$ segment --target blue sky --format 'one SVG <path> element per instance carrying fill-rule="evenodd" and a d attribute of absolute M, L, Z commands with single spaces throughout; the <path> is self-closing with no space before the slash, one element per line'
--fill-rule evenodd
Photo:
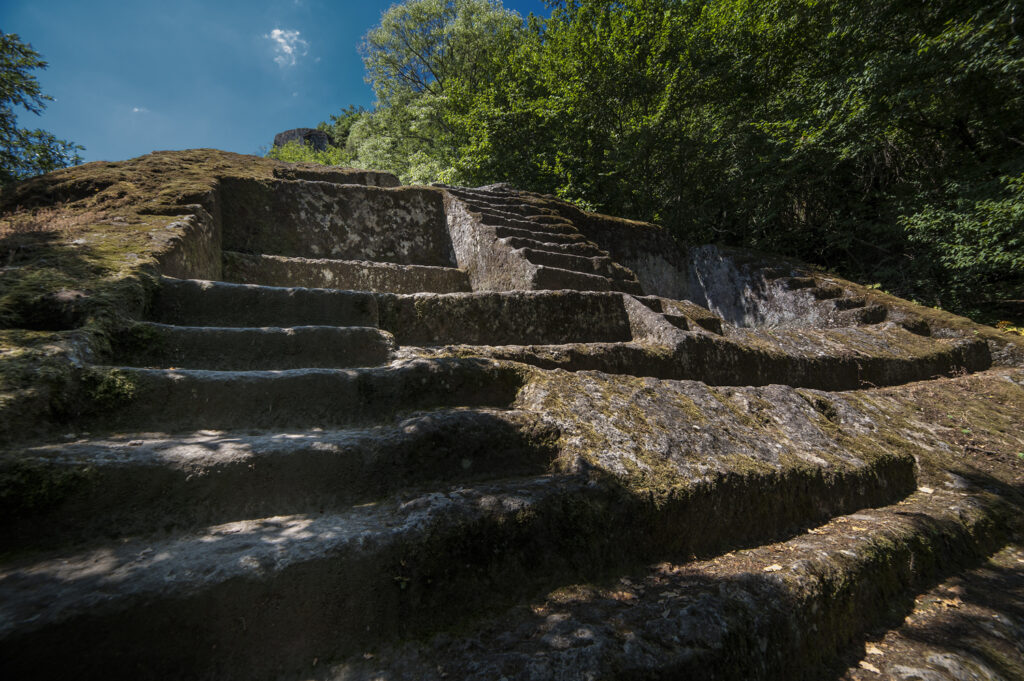
<path fill-rule="evenodd" d="M 319 0 L 0 0 L 0 31 L 18 34 L 49 62 L 49 69 L 34 72 L 45 93 L 55 98 L 41 116 L 22 115 L 18 122 L 24 127 L 44 129 L 85 146 L 84 159 L 116 161 L 157 150 L 211 147 L 255 155 L 271 144 L 275 133 L 295 127 L 312 127 L 350 103 L 370 107 L 374 101 L 356 49 L 363 35 L 375 25 L 393 0 L 330 1 Z M 507 0 L 503 5 L 521 13 L 547 14 L 541 0 Z"/>

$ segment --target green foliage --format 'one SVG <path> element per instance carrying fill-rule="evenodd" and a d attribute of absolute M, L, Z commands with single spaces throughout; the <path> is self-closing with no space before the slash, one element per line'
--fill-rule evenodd
<path fill-rule="evenodd" d="M 935 299 L 980 309 L 1003 300 L 1019 298 L 1024 290 L 1024 174 L 1014 176 L 1004 176 L 966 187 L 952 182 L 946 187 L 946 200 L 927 203 L 917 212 L 902 219 L 910 244 L 930 262 L 932 280 L 941 285 L 939 290 L 932 292 Z"/>
<path fill-rule="evenodd" d="M 397 172 L 406 182 L 457 181 L 462 148 L 473 136 L 479 102 L 507 68 L 507 62 L 524 35 L 524 26 L 518 14 L 505 10 L 497 0 L 412 0 L 393 6 L 382 16 L 381 24 L 368 33 L 362 46 L 368 81 L 372 83 L 379 104 L 376 110 L 353 124 L 348 142 L 360 164 Z"/>
<path fill-rule="evenodd" d="M 317 125 L 318 129 L 328 134 L 331 141 L 331 146 L 344 149 L 347 145 L 352 126 L 368 113 L 363 107 L 350 105 L 338 115 L 330 115 L 330 123 L 322 122 Z"/>
<path fill-rule="evenodd" d="M 346 149 L 356 164 L 395 171 L 407 182 L 439 181 L 471 185 L 505 181 L 526 189 L 554 193 L 588 208 L 662 223 L 687 242 L 715 242 L 773 251 L 825 265 L 849 277 L 876 282 L 890 292 L 983 317 L 1001 300 L 1019 299 L 1024 288 L 1024 116 L 1024 47 L 1013 2 L 990 0 L 935 3 L 880 0 L 566 0 L 551 3 L 551 18 L 522 20 L 492 0 L 412 0 L 392 7 L 363 42 L 365 65 L 379 102 L 374 112 L 351 112 L 344 122 Z"/>
<path fill-rule="evenodd" d="M 332 146 L 323 151 L 317 151 L 311 146 L 293 139 L 282 147 L 274 147 L 265 155 L 269 158 L 294 163 L 305 162 L 333 166 L 351 165 L 351 158 L 347 156 L 344 149 Z"/>
<path fill-rule="evenodd" d="M 84 147 L 57 138 L 47 131 L 17 128 L 16 106 L 38 115 L 52 98 L 42 93 L 35 77 L 30 72 L 36 69 L 44 69 L 48 65 L 29 44 L 23 43 L 18 35 L 0 32 L 0 188 L 22 179 L 79 163 L 83 160 L 78 154 Z"/>

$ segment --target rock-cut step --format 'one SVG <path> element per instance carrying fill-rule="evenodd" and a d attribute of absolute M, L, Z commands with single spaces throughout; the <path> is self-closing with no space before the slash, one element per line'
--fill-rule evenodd
<path fill-rule="evenodd" d="M 529 412 L 488 409 L 455 409 L 420 414 L 391 425 L 368 428 L 261 432 L 198 431 L 173 437 L 138 433 L 24 448 L 14 456 L 0 457 L 0 477 L 8 482 L 0 525 L 0 547 L 45 548 L 93 538 L 117 538 L 283 514 L 317 514 L 375 500 L 408 489 L 545 473 L 556 457 L 558 432 Z M 41 499 L 37 489 L 48 480 L 53 492 Z M 17 475 L 18 470 L 32 470 L 31 476 Z"/>
<path fill-rule="evenodd" d="M 301 326 L 286 328 L 264 327 L 253 328 L 196 326 L 178 326 L 144 322 L 136 324 L 122 332 L 114 341 L 114 353 L 120 365 L 136 367 L 225 370 L 276 370 L 306 368 L 341 368 L 378 366 L 391 361 L 395 348 L 394 337 L 389 333 L 373 327 Z"/>
<path fill-rule="evenodd" d="M 531 249 L 537 251 L 544 251 L 559 254 L 563 254 L 586 257 L 607 257 L 608 253 L 591 242 L 556 243 L 543 239 L 530 239 L 519 237 L 505 237 L 501 240 L 509 247 L 513 249 Z"/>
<path fill-rule="evenodd" d="M 278 371 L 217 371 L 181 369 L 106 368 L 100 383 L 109 386 L 108 401 L 118 400 L 117 408 L 77 425 L 82 428 L 103 432 L 177 432 L 204 429 L 246 429 L 258 423 L 260 428 L 327 427 L 380 423 L 407 412 L 439 408 L 470 406 L 506 407 L 513 401 L 525 375 L 523 367 L 491 360 L 446 358 L 399 361 L 385 367 L 348 369 L 297 369 Z"/>
<path fill-rule="evenodd" d="M 355 326 L 378 327 L 377 297 L 370 292 L 294 287 L 278 287 L 162 277 L 149 310 L 149 320 L 171 325 L 233 327 Z"/>
<path fill-rule="evenodd" d="M 519 238 L 558 244 L 591 244 L 586 238 L 577 231 L 551 232 L 534 229 L 532 224 L 527 226 L 492 225 L 498 239 L 511 238 Z"/>
<path fill-rule="evenodd" d="M 75 661 L 76 679 L 117 678 L 142 669 L 152 678 L 272 678 L 310 672 L 316 661 L 358 654 L 392 640 L 451 627 L 555 587 L 672 556 L 705 554 L 793 532 L 793 523 L 813 523 L 909 492 L 913 461 L 908 457 L 876 467 L 838 470 L 828 476 L 796 468 L 771 474 L 762 471 L 722 475 L 712 483 L 696 486 L 661 504 L 648 495 L 588 483 L 579 477 L 535 476 L 410 494 L 337 511 L 279 515 L 206 526 L 178 536 L 155 535 L 128 541 L 101 541 L 86 548 L 23 558 L 0 566 L 0 660 L 9 679 L 31 671 L 47 677 L 69 658 Z M 773 510 L 750 522 L 751 514 L 766 505 Z M 886 489 L 866 482 L 885 480 Z M 62 656 L 45 655 L 58 648 Z"/>
<path fill-rule="evenodd" d="M 864 632 L 912 614 L 913 598 L 939 579 L 996 551 L 1005 540 L 1000 530 L 1000 513 L 968 495 L 951 493 L 917 494 L 898 504 L 842 516 L 791 539 L 686 564 L 664 562 L 652 568 L 565 587 L 474 624 L 472 631 L 376 649 L 373 656 L 356 655 L 331 665 L 331 671 L 318 677 L 333 680 L 386 678 L 390 681 L 431 681 L 504 678 L 508 681 L 619 679 L 836 679 L 835 660 L 860 644 Z M 894 651 L 883 644 L 884 657 L 868 656 L 856 679 L 944 680 L 1017 678 L 992 674 L 983 666 L 955 664 L 983 658 L 1013 665 L 1020 659 L 1019 626 L 1011 617 L 992 623 L 974 618 L 967 625 L 971 644 L 984 637 L 1000 643 L 1008 658 L 948 638 L 949 629 L 927 630 L 918 623 L 917 634 L 941 650 L 956 652 L 935 656 L 949 674 L 892 665 Z M 988 569 L 985 581 L 1000 583 Z M 1018 668 L 990 665 L 991 671 Z"/>
<path fill-rule="evenodd" d="M 423 291 L 443 293 L 470 291 L 471 286 L 466 272 L 458 268 L 350 260 L 316 259 L 260 254 L 249 254 L 225 251 L 223 255 L 223 280 L 235 283 L 290 287 L 302 287 L 397 293 L 413 293 Z"/>
<path fill-rule="evenodd" d="M 530 288 L 537 290 L 566 290 L 589 291 L 617 291 L 641 296 L 643 292 L 637 281 L 615 280 L 605 276 L 543 265 L 538 265 L 530 278 Z"/>
<path fill-rule="evenodd" d="M 534 264 L 575 271 L 589 274 L 593 274 L 624 282 L 638 283 L 633 273 L 614 262 L 607 255 L 595 256 L 583 256 L 565 253 L 555 253 L 548 251 L 529 248 L 523 248 L 519 252 L 526 260 Z"/>
<path fill-rule="evenodd" d="M 528 230 L 543 234 L 561 235 L 578 233 L 577 229 L 572 223 L 563 220 L 544 222 L 537 221 L 523 217 L 485 210 L 480 213 L 484 224 L 495 226 L 501 226 Z"/>

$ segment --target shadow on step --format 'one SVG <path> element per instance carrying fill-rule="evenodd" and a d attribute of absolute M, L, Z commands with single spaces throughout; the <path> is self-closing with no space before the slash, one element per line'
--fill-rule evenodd
<path fill-rule="evenodd" d="M 846 668 L 858 669 L 863 679 L 867 674 L 859 664 L 862 660 L 881 672 L 883 678 L 894 676 L 921 679 L 1024 679 L 1024 640 L 1021 628 L 1024 616 L 1024 553 L 1019 546 L 1011 545 L 974 570 L 958 575 L 919 597 L 912 603 L 905 599 L 900 604 L 907 615 L 898 619 L 891 618 L 898 627 L 890 633 L 876 632 L 870 637 L 875 643 L 858 645 L 842 662 L 838 678 L 849 681 L 858 678 Z"/>
<path fill-rule="evenodd" d="M 439 681 L 446 678 L 505 678 L 511 681 L 545 678 L 579 681 L 587 679 L 645 680 L 698 679 L 817 681 L 830 676 L 837 654 L 878 622 L 899 620 L 914 607 L 913 594 L 976 562 L 999 547 L 1005 536 L 1001 523 L 1008 509 L 989 498 L 917 494 L 897 505 L 841 517 L 785 542 L 724 554 L 712 559 L 681 564 L 666 563 L 605 579 L 568 585 L 458 631 L 377 649 L 374 656 L 354 656 L 318 675 L 307 671 L 303 678 Z"/>
<path fill-rule="evenodd" d="M 937 554 L 943 561 L 909 589 L 889 600 L 889 607 L 880 611 L 874 622 L 854 633 L 833 659 L 824 661 L 817 679 L 847 681 L 858 677 L 849 673 L 863 660 L 880 669 L 884 679 L 898 665 L 906 678 L 941 679 L 977 678 L 1024 679 L 1024 649 L 1021 645 L 1021 627 L 1024 622 L 1024 568 L 1021 549 L 1013 544 L 986 560 L 1004 541 L 1019 542 L 1024 528 L 1024 485 L 1007 483 L 963 461 L 956 473 L 962 486 L 991 494 L 989 503 L 1000 509 L 998 526 L 989 530 L 994 540 L 980 547 L 978 542 L 946 542 Z M 883 640 L 884 649 L 882 658 L 866 654 L 869 642 Z M 930 531 L 927 517 L 917 516 L 916 523 Z M 968 568 L 975 568 L 964 575 L 960 572 Z"/>
<path fill-rule="evenodd" d="M 417 489 L 515 476 L 543 475 L 557 456 L 557 431 L 526 412 L 466 409 L 423 413 L 393 425 L 361 429 L 268 433 L 203 431 L 175 436 L 137 434 L 26 449 L 18 456 L 0 457 L 0 477 L 5 491 L 0 497 L 0 552 L 54 547 L 85 540 L 114 539 L 157 532 L 186 531 L 220 523 L 280 515 L 307 514 L 314 516 L 399 493 L 415 496 Z"/>
<path fill-rule="evenodd" d="M 49 627 L 35 620 L 0 644 L 0 652 L 13 673 L 31 669 L 47 676 L 46 665 L 59 663 L 42 653 L 59 644 L 67 659 L 76 659 L 77 678 L 108 678 L 130 673 L 136 678 L 269 678 L 308 667 L 313 659 L 357 654 L 396 638 L 417 637 L 453 627 L 566 584 L 597 579 L 656 560 L 684 560 L 785 537 L 835 515 L 896 500 L 914 488 L 913 463 L 908 457 L 891 457 L 858 469 L 828 474 L 818 470 L 795 469 L 779 474 L 735 474 L 709 482 L 661 492 L 627 488 L 609 474 L 515 481 L 476 488 L 454 488 L 394 503 L 358 508 L 341 515 L 277 517 L 209 529 L 207 534 L 151 544 L 120 544 L 8 577 L 8 589 L 29 582 L 37 600 L 55 590 L 63 594 Z M 115 597 L 91 596 L 113 591 Z"/>

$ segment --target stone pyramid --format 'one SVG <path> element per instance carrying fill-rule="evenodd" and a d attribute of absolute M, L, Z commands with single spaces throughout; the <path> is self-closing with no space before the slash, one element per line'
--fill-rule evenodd
<path fill-rule="evenodd" d="M 658 226 L 590 213 L 556 199 L 506 187 L 403 187 L 388 173 L 317 169 L 213 152 L 164 152 L 121 164 L 90 164 L 29 183 L 15 199 L 45 205 L 117 205 L 142 241 L 124 278 L 139 300 L 108 326 L 107 344 L 85 343 L 73 331 L 88 328 L 89 290 L 61 328 L 82 396 L 74 408 L 4 411 L 23 421 L 1 456 L 4 558 L 0 564 L 0 670 L 5 678 L 262 679 L 619 679 L 1022 678 L 1024 552 L 1015 544 L 1024 478 L 1024 343 L 1016 338 L 783 259 L 737 249 L 680 245 Z M 957 587 L 959 605 L 938 614 L 985 620 L 985 631 L 921 639 L 912 624 Z M 985 570 L 1005 570 L 1004 603 L 969 599 Z"/>

